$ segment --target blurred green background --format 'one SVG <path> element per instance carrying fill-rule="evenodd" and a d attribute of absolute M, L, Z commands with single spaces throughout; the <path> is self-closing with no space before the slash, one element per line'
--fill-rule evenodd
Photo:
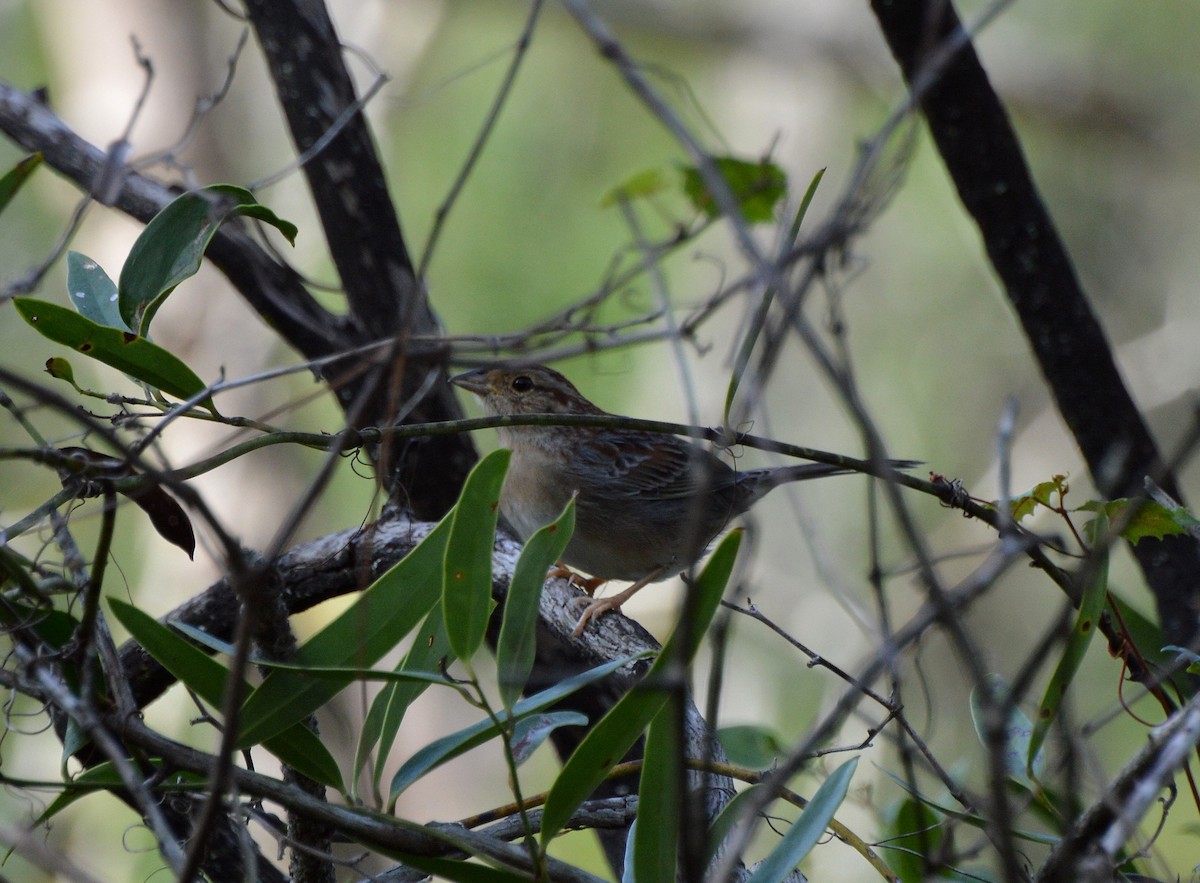
<path fill-rule="evenodd" d="M 1134 392 L 1168 453 L 1192 418 L 1200 305 L 1195 295 L 1200 177 L 1200 70 L 1193 61 L 1200 6 L 1179 0 L 1133 5 L 1115 0 L 1015 3 L 977 38 L 979 52 L 1023 139 L 1029 161 Z M 1059 472 L 1071 475 L 1075 504 L 1089 498 L 1087 478 L 927 137 L 918 130 L 915 154 L 894 199 L 810 306 L 814 317 L 840 316 L 864 397 L 895 456 L 919 458 L 983 498 L 997 497 L 995 425 L 1007 398 L 1020 401 L 1012 471 L 1018 491 Z M 449 334 L 512 333 L 595 291 L 632 236 L 618 209 L 600 205 L 607 191 L 642 169 L 670 169 L 685 156 L 558 5 L 550 3 L 496 130 L 449 221 L 430 267 L 428 288 Z M 904 92 L 866 3 L 841 0 L 629 1 L 594 5 L 710 147 L 753 159 L 770 153 L 790 176 L 795 200 L 819 168 L 828 170 L 809 218 L 823 219 L 846 183 L 862 140 L 871 137 Z M 22 88 L 49 87 L 49 104 L 78 132 L 102 147 L 122 135 L 143 81 L 129 42 L 133 34 L 156 68 L 149 101 L 131 136 L 135 161 L 176 145 L 199 97 L 217 91 L 243 26 L 211 3 L 143 0 L 0 0 L 0 76 Z M 492 101 L 529 6 L 514 0 L 340 0 L 330 4 L 361 86 L 375 79 L 368 57 L 391 77 L 368 108 L 407 238 L 417 255 Z M 754 603 L 816 650 L 851 670 L 873 648 L 863 482 L 851 478 L 773 495 L 752 518 L 756 552 L 746 583 Z M 201 183 L 255 181 L 289 164 L 292 150 L 254 43 L 243 52 L 229 95 L 174 154 Z M 296 360 L 208 268 L 178 291 L 156 319 L 156 337 L 207 378 L 242 376 Z M 736 622 L 721 721 L 766 723 L 792 742 L 842 687 L 746 622 Z M 313 454 L 275 449 L 205 476 L 195 485 L 247 544 L 264 545 L 320 460 Z M 592 399 L 613 412 L 688 420 L 679 369 L 667 345 L 572 358 L 561 366 Z M 798 346 L 789 348 L 754 430 L 795 443 L 856 454 L 862 449 L 847 414 Z M 105 879 L 142 879 L 162 865 L 133 816 L 94 796 L 60 817 L 48 840 Z M 906 708 L 947 764 L 978 784 L 984 760 L 966 717 L 968 685 L 940 638 L 919 651 L 923 693 L 909 691 Z M 1023 570 L 1008 576 L 967 619 L 995 670 L 1010 675 L 1062 601 L 1047 581 Z M 157 615 L 206 586 L 217 570 L 203 551 L 193 565 L 130 519 L 121 519 L 116 556 L 128 595 Z M 19 278 L 50 252 L 79 194 L 44 169 L 0 219 L 0 284 Z M 1073 716 L 1078 723 L 1102 721 L 1089 780 L 1099 788 L 1141 744 L 1146 728 L 1114 712 L 1120 672 L 1098 647 L 1087 661 Z M 481 750 L 409 794 L 401 812 L 449 820 L 505 800 L 505 774 L 495 755 Z M 308 430 L 336 430 L 337 411 L 305 375 L 240 390 L 225 411 L 255 415 L 298 401 L 277 421 Z M 739 269 L 736 251 L 718 229 L 666 264 L 670 295 L 679 309 L 701 302 Z M 738 322 L 728 311 L 703 327 L 688 362 L 701 422 L 718 423 Z M 293 258 L 310 277 L 336 284 L 303 184 L 295 174 L 257 196 L 302 229 Z M 370 514 L 374 486 L 348 465 L 303 528 L 305 537 L 356 525 Z M 114 213 L 93 206 L 72 243 L 115 275 L 140 228 Z M 992 535 L 925 499 L 912 508 L 939 555 L 984 549 Z M 26 736 L 15 708 L 0 759 L 9 775 L 55 777 L 59 764 L 46 739 Z M 875 814 L 901 798 L 890 782 L 863 763 L 844 820 L 870 840 L 882 830 Z M 6 305 L 0 313 L 0 360 L 34 378 L 56 347 L 34 336 Z M 8 524 L 55 491 L 54 476 L 0 464 L 1 515 Z M 1177 806 L 1160 842 L 1167 872 L 1186 874 L 1195 860 L 1195 814 Z M 472 715 L 458 705 L 428 701 L 391 763 Z M 865 869 L 836 844 L 819 848 L 807 870 L 815 880 L 862 880 Z M 348 695 L 331 711 L 322 731 L 344 758 L 357 732 L 362 698 Z M 647 591 L 626 610 L 660 635 L 670 626 L 676 590 Z M 186 463 L 229 438 L 227 431 L 190 427 L 166 440 L 173 460 Z M 174 693 L 152 708 L 150 718 L 181 737 L 193 731 L 187 697 Z M 604 316 L 612 321 L 650 309 L 655 294 L 644 278 L 615 300 Z M 1138 576 L 1122 559 L 1113 577 L 1124 598 L 1152 615 Z M 920 604 L 919 586 L 903 577 L 888 583 L 898 617 Z M 11 794 L 0 799 L 0 822 L 19 824 L 37 809 Z M 102 390 L 125 381 L 74 360 L 82 384 Z M 66 302 L 62 264 L 47 274 L 36 296 Z M 3 871 L 18 879 L 45 880 L 16 856 Z M 37 413 L 43 431 L 66 441 L 70 425 Z M 975 557 L 945 561 L 946 579 L 969 572 Z M 906 565 L 899 544 L 886 537 L 889 569 Z M 0 423 L 3 444 L 26 441 L 7 420 Z M 645 208 L 645 223 L 659 233 L 671 223 Z M 0 170 L 22 155 L 0 142 Z M 968 21 L 986 7 L 974 1 L 959 6 Z M 1195 497 L 1198 473 L 1189 464 L 1184 485 Z M 845 742 L 862 739 L 862 721 L 847 728 Z M 148 171 L 176 181 L 181 173 L 159 165 Z M 871 759 L 892 770 L 886 750 Z"/>

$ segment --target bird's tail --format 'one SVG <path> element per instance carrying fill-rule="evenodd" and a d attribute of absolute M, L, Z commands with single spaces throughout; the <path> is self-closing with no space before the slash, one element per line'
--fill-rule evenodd
<path fill-rule="evenodd" d="M 792 466 L 753 470 L 742 474 L 742 478 L 758 485 L 753 495 L 753 499 L 758 499 L 781 484 L 830 476 L 859 473 L 863 470 L 821 463 L 806 463 Z M 909 460 L 888 460 L 888 465 L 894 469 L 903 470 L 921 465 L 921 461 Z"/>

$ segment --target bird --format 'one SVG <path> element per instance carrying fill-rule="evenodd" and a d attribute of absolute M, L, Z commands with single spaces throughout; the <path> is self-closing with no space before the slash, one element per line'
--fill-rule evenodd
<path fill-rule="evenodd" d="M 512 451 L 500 499 L 500 511 L 522 541 L 558 517 L 572 498 L 576 499 L 575 529 L 561 557 L 561 564 L 590 573 L 592 580 L 575 580 L 589 595 L 607 580 L 632 581 L 630 588 L 610 597 L 590 598 L 573 632 L 581 636 L 588 622 L 608 610 L 617 610 L 646 585 L 678 574 L 692 566 L 727 525 L 780 484 L 856 471 L 817 462 L 737 471 L 706 448 L 671 435 L 638 430 L 586 426 L 548 425 L 498 426 L 501 445 Z M 476 396 L 488 416 L 535 415 L 609 415 L 589 400 L 560 372 L 540 364 L 502 363 L 481 367 L 450 377 L 450 383 Z M 914 465 L 913 461 L 889 461 L 899 469 Z"/>

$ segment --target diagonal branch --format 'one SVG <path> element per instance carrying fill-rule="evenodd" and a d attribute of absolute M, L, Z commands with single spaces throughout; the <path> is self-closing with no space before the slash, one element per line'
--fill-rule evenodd
<path fill-rule="evenodd" d="M 915 91 L 935 142 L 962 201 L 978 227 L 993 268 L 1002 283 L 1062 415 L 1080 447 L 1100 492 L 1108 497 L 1139 496 L 1145 476 L 1154 476 L 1178 500 L 1177 486 L 1120 375 L 1107 340 L 1033 180 L 1014 129 L 949 0 L 871 0 L 872 7 L 907 82 Z M 1197 542 L 1187 536 L 1139 542 L 1132 550 L 1156 596 L 1161 623 L 1169 640 L 1185 646 L 1196 639 L 1200 594 L 1196 588 Z M 960 43 L 937 80 L 921 90 L 924 69 L 929 61 L 942 62 L 940 46 Z"/>

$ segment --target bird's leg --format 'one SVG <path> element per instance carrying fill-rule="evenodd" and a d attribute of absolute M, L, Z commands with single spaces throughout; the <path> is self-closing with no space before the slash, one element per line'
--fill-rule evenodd
<path fill-rule="evenodd" d="M 660 566 L 634 583 L 628 588 L 613 596 L 591 600 L 584 609 L 573 633 L 576 637 L 582 635 L 588 622 L 602 613 L 612 610 L 617 610 L 635 594 L 647 585 L 662 577 L 667 570 L 666 566 Z"/>
<path fill-rule="evenodd" d="M 573 571 L 563 563 L 557 562 L 547 575 L 547 579 L 556 578 L 566 578 L 570 584 L 581 590 L 590 598 L 600 586 L 604 585 L 608 580 L 597 577 L 585 577 Z"/>

